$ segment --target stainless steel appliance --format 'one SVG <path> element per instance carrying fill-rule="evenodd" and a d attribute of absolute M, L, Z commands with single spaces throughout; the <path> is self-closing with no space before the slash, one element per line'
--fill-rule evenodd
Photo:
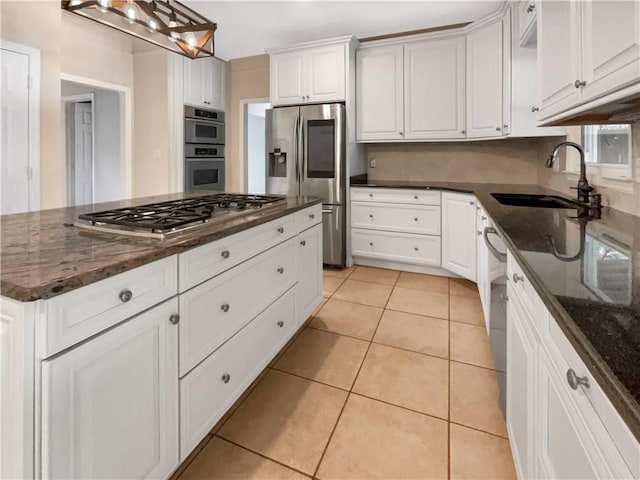
<path fill-rule="evenodd" d="M 285 203 L 285 197 L 235 194 L 211 194 L 150 204 L 89 213 L 79 215 L 74 225 L 84 229 L 99 232 L 163 239 L 204 225 L 238 216 L 249 214 L 257 209 L 274 207 Z"/>
<path fill-rule="evenodd" d="M 506 386 L 507 356 L 507 284 L 506 267 L 507 255 L 494 246 L 489 238 L 490 234 L 504 251 L 505 246 L 496 229 L 491 226 L 485 228 L 483 233 L 485 243 L 488 249 L 498 261 L 497 265 L 490 259 L 486 271 L 490 271 L 489 316 L 489 340 L 493 355 L 500 395 L 500 405 L 504 416 L 506 417 Z"/>
<path fill-rule="evenodd" d="M 185 144 L 185 191 L 189 192 L 218 190 L 222 192 L 225 188 L 225 172 L 224 149 L 224 145 L 190 144 Z"/>
<path fill-rule="evenodd" d="M 224 113 L 216 110 L 207 110 L 190 106 L 185 106 L 185 145 L 184 149 L 185 161 L 184 187 L 186 192 L 209 191 L 224 191 L 225 187 L 224 133 Z"/>
<path fill-rule="evenodd" d="M 225 135 L 224 116 L 224 112 L 213 110 L 208 110 L 190 106 L 185 106 L 185 143 L 216 144 L 224 144 Z"/>
<path fill-rule="evenodd" d="M 346 151 L 346 127 L 345 106 L 339 103 L 318 105 L 283 107 L 278 107 L 266 111 L 266 192 L 270 194 L 315 196 L 323 199 L 323 260 L 326 265 L 344 266 L 346 261 Z"/>

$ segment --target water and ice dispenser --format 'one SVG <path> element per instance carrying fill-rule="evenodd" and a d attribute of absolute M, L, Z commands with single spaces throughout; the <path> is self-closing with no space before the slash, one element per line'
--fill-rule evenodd
<path fill-rule="evenodd" d="M 280 148 L 275 148 L 273 152 L 269 152 L 269 171 L 268 175 L 272 177 L 286 177 L 287 165 L 287 152 L 282 152 Z"/>

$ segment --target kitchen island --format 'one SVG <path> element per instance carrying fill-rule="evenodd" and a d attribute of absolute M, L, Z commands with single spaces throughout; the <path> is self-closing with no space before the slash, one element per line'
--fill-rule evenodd
<path fill-rule="evenodd" d="M 84 231 L 73 225 L 79 214 L 193 197 L 176 194 L 103 204 L 1 216 L 0 335 L 2 374 L 0 385 L 0 478 L 166 478 L 174 471 L 317 307 L 322 297 L 322 259 L 321 200 L 311 197 L 290 197 L 280 203 L 201 225 L 165 240 Z"/>
<path fill-rule="evenodd" d="M 556 195 L 563 194 L 535 185 L 519 185 L 408 181 L 373 181 L 362 177 L 352 179 L 352 203 L 355 196 L 371 202 L 388 202 L 389 192 L 404 192 L 405 201 L 416 212 L 427 191 L 442 195 L 442 241 L 444 249 L 447 222 L 454 224 L 470 223 L 469 251 L 484 247 L 480 217 L 477 226 L 474 217 L 447 218 L 444 198 L 450 194 L 475 202 L 459 201 L 489 220 L 507 247 L 507 423 L 517 471 L 522 478 L 568 476 L 579 469 L 581 477 L 617 478 L 621 476 L 640 477 L 640 218 L 603 206 L 600 218 L 579 219 L 575 208 L 536 208 L 501 204 L 492 193 Z M 571 442 L 558 452 L 552 447 L 561 437 Z M 359 201 L 371 206 L 367 212 L 376 218 L 375 204 Z M 466 234 L 469 229 L 455 228 L 456 237 Z M 421 213 L 414 213 L 416 222 L 410 224 L 420 226 Z M 481 274 L 478 270 L 478 285 L 483 295 Z M 377 227 L 353 225 L 351 230 Z M 423 208 L 434 209 L 435 201 L 428 205 Z"/>

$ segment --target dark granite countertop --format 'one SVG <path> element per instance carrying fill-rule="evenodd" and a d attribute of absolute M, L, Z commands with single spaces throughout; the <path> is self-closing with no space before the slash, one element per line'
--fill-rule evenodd
<path fill-rule="evenodd" d="M 313 197 L 288 197 L 285 204 L 263 209 L 218 222 L 214 222 L 164 240 L 88 232 L 72 226 L 79 214 L 90 212 L 197 196 L 178 193 L 165 195 L 74 207 L 0 216 L 0 295 L 24 302 L 49 298 L 151 262 L 273 220 L 310 206 L 321 203 L 321 199 Z"/>
<path fill-rule="evenodd" d="M 575 217 L 578 210 L 521 207 L 501 205 L 490 193 L 534 193 L 567 196 L 561 193 L 535 185 L 487 184 L 408 181 L 367 181 L 366 177 L 352 178 L 352 187 L 373 187 L 447 190 L 474 193 L 492 219 L 514 257 L 524 271 L 547 308 L 636 437 L 640 441 L 640 218 L 606 207 L 602 208 L 602 218 L 591 220 L 582 225 Z M 563 260 L 554 255 L 552 242 L 560 256 L 569 257 Z"/>

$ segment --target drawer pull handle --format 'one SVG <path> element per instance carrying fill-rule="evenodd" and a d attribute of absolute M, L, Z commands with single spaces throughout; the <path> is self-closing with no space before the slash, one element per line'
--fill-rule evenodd
<path fill-rule="evenodd" d="M 278 321 L 277 324 L 278 327 L 283 328 L 284 326 L 284 322 L 282 321 Z"/>
<path fill-rule="evenodd" d="M 307 241 L 303 240 L 299 243 L 303 246 L 306 246 L 306 242 Z"/>
<path fill-rule="evenodd" d="M 524 277 L 515 273 L 514 272 L 512 277 L 514 282 L 514 283 L 518 283 L 520 281 L 524 282 Z"/>
<path fill-rule="evenodd" d="M 231 253 L 227 250 L 225 250 L 221 252 L 221 256 L 226 259 L 229 258 L 230 254 Z"/>
<path fill-rule="evenodd" d="M 590 386 L 589 380 L 587 376 L 582 377 L 578 377 L 576 373 L 573 369 L 569 369 L 566 375 L 569 385 L 573 390 L 577 390 L 579 386 L 583 386 L 588 389 Z"/>
<path fill-rule="evenodd" d="M 132 299 L 133 295 L 131 291 L 132 290 L 126 289 L 122 290 L 119 294 L 119 299 L 124 303 L 128 302 Z"/>
<path fill-rule="evenodd" d="M 284 229 L 283 227 L 279 227 L 277 230 L 277 232 L 281 234 L 284 233 Z"/>
<path fill-rule="evenodd" d="M 221 306 L 221 310 L 226 313 L 227 312 L 228 312 L 230 307 L 228 303 L 227 305 L 226 303 L 222 305 Z"/>
<path fill-rule="evenodd" d="M 229 383 L 231 376 L 230 378 L 230 374 L 226 373 L 224 374 L 223 374 L 221 378 L 222 382 L 226 384 Z"/>
<path fill-rule="evenodd" d="M 283 274 L 284 273 L 284 269 L 281 267 L 280 266 L 277 270 L 277 271 L 279 274 Z"/>
<path fill-rule="evenodd" d="M 178 324 L 180 319 L 180 315 L 178 314 L 172 314 L 169 319 L 170 323 L 174 325 Z"/>

